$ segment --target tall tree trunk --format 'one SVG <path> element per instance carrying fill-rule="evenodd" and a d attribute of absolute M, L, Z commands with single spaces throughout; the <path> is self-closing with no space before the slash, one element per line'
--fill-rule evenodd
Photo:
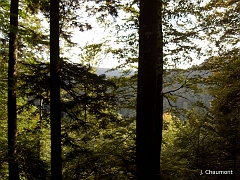
<path fill-rule="evenodd" d="M 17 158 L 17 154 L 16 147 L 17 143 L 16 139 L 17 135 L 17 122 L 16 101 L 16 86 L 17 81 L 16 76 L 17 70 L 17 66 L 18 38 L 17 32 L 18 28 L 18 7 L 19 1 L 17 0 L 11 0 L 10 17 L 10 24 L 11 28 L 9 38 L 9 55 L 8 76 L 8 145 L 9 167 L 9 180 L 19 180 L 19 174 Z"/>
<path fill-rule="evenodd" d="M 50 59 L 50 99 L 51 133 L 51 172 L 52 180 L 61 180 L 62 178 L 62 169 L 61 146 L 61 115 L 60 92 L 60 73 L 59 40 L 59 0 L 51 0 L 50 3 Z"/>
<path fill-rule="evenodd" d="M 159 6 L 160 4 L 158 0 L 154 0 L 150 1 L 146 0 L 140 0 L 140 17 L 139 21 L 140 25 L 139 34 L 139 53 L 138 76 L 137 103 L 137 137 L 136 141 L 137 147 L 137 180 L 156 180 L 160 179 L 160 155 L 161 141 L 162 107 L 162 93 L 161 95 L 162 87 L 162 58 L 157 57 L 162 55 L 162 47 L 158 47 L 162 37 L 159 36 L 159 30 L 161 31 L 160 27 L 158 26 L 159 22 Z"/>
<path fill-rule="evenodd" d="M 157 172 L 159 173 L 156 179 L 161 179 L 160 172 L 160 156 L 162 139 L 162 135 L 163 117 L 163 92 L 162 94 L 163 86 L 163 63 L 164 65 L 163 56 L 163 42 L 162 17 L 162 0 L 158 0 L 158 48 L 157 67 L 157 82 L 156 101 L 156 111 L 155 130 L 155 154 L 156 152 L 155 163 Z"/>
<path fill-rule="evenodd" d="M 38 153 L 36 158 L 39 160 L 40 160 L 41 156 L 41 145 L 42 129 L 42 120 L 43 116 L 42 118 L 43 114 L 43 99 L 44 98 L 40 97 L 39 102 L 39 112 L 40 110 L 39 114 L 40 112 L 38 126 L 36 127 L 37 129 L 37 145 L 36 143 L 37 153 Z"/>

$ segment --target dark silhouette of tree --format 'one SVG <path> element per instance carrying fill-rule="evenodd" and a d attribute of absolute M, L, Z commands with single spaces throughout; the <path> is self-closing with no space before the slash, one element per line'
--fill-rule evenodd
<path fill-rule="evenodd" d="M 137 179 L 142 180 L 149 180 L 160 179 L 160 159 L 161 137 L 162 111 L 162 97 L 161 93 L 162 85 L 162 48 L 159 44 L 162 46 L 162 35 L 159 36 L 161 29 L 158 25 L 162 14 L 159 14 L 161 1 L 155 0 L 152 1 L 142 0 L 140 2 L 139 34 L 139 55 L 138 78 L 137 101 L 137 137 L 136 141 L 137 149 Z"/>
<path fill-rule="evenodd" d="M 17 0 L 11 0 L 10 15 L 10 24 L 9 47 L 9 56 L 8 77 L 8 145 L 9 167 L 9 180 L 18 180 L 19 178 L 19 173 L 17 159 L 17 154 L 16 150 L 17 140 L 16 141 L 17 133 L 17 122 L 16 101 L 16 90 L 17 82 L 16 78 L 17 64 L 18 40 L 17 29 L 18 31 L 18 7 L 19 1 Z"/>
<path fill-rule="evenodd" d="M 51 129 L 51 172 L 52 180 L 61 180 L 62 178 L 62 169 L 61 146 L 61 114 L 60 91 L 60 68 L 59 45 L 59 0 L 51 0 L 50 3 L 50 59 L 50 107 Z"/>
<path fill-rule="evenodd" d="M 155 133 L 154 137 L 155 155 L 155 161 L 156 175 L 157 175 L 155 179 L 161 179 L 160 172 L 160 156 L 162 140 L 162 136 L 163 116 L 163 70 L 164 61 L 163 58 L 163 38 L 162 23 L 163 25 L 162 18 L 162 1 L 158 0 L 158 46 L 157 59 L 156 68 L 157 66 L 156 73 L 157 77 L 156 104 L 156 108 L 155 129 L 154 133 Z"/>

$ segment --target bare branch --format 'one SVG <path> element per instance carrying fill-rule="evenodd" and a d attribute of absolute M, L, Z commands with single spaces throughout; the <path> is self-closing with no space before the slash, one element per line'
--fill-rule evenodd
<path fill-rule="evenodd" d="M 170 94 L 173 95 L 170 93 L 175 92 L 179 90 L 184 87 L 187 83 L 187 79 L 189 76 L 193 71 L 190 71 L 186 77 L 185 80 L 184 84 L 183 84 L 179 87 L 176 89 L 168 91 L 163 93 L 163 95 L 168 94 Z"/>

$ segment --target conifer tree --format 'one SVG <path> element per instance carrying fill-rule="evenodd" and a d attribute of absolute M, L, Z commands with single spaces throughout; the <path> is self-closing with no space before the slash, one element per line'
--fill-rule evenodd
<path fill-rule="evenodd" d="M 16 149 L 17 143 L 17 125 L 16 94 L 17 81 L 16 79 L 17 67 L 17 63 L 18 41 L 18 34 L 17 36 L 18 30 L 18 7 L 19 1 L 17 0 L 11 0 L 10 15 L 10 32 L 11 30 L 9 37 L 9 49 L 8 82 L 8 145 L 9 167 L 9 179 L 12 180 L 18 180 L 19 178 L 19 173 L 17 159 L 17 153 Z"/>
<path fill-rule="evenodd" d="M 137 178 L 140 180 L 144 180 L 148 179 L 151 180 L 160 179 L 160 154 L 161 134 L 162 112 L 161 107 L 162 109 L 162 104 L 160 92 L 161 92 L 162 82 L 161 72 L 157 72 L 159 67 L 163 67 L 162 60 L 158 59 L 158 56 L 160 53 L 162 58 L 161 50 L 158 48 L 159 38 L 159 29 L 161 30 L 158 25 L 159 21 L 159 1 L 155 0 L 151 1 L 141 0 L 140 3 L 139 34 L 139 52 L 138 75 L 137 102 L 137 123 L 136 127 L 137 133 L 136 145 L 137 155 Z"/>
<path fill-rule="evenodd" d="M 59 47 L 59 0 L 51 0 L 50 3 L 50 105 L 51 127 L 51 175 L 53 180 L 61 180 L 62 178 L 62 167 L 61 146 L 61 114 L 60 91 L 60 61 L 59 52 L 60 54 Z"/>

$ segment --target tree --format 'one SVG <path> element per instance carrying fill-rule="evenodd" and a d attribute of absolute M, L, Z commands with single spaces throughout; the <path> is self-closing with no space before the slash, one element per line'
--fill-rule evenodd
<path fill-rule="evenodd" d="M 240 28 L 239 15 L 238 13 L 240 8 L 239 2 L 235 0 L 223 1 L 218 0 L 214 0 L 208 2 L 202 6 L 201 6 L 199 15 L 195 17 L 197 17 L 199 24 L 200 30 L 201 28 L 203 39 L 204 37 L 208 45 L 204 49 L 208 56 L 220 56 L 238 54 L 239 45 L 239 39 L 240 35 L 239 32 Z"/>
<path fill-rule="evenodd" d="M 213 76 L 210 76 L 205 80 L 208 84 L 209 93 L 213 96 L 213 100 L 211 102 L 211 106 L 209 110 L 208 123 L 207 127 L 213 136 L 212 140 L 214 145 L 215 153 L 212 153 L 212 162 L 217 168 L 228 169 L 234 170 L 231 179 L 239 179 L 240 173 L 238 169 L 240 164 L 239 158 L 240 156 L 239 152 L 240 148 L 239 139 L 240 124 L 239 113 L 240 102 L 239 91 L 240 85 L 239 80 L 239 68 L 240 60 L 238 56 L 230 55 L 224 59 L 221 57 L 217 57 L 209 59 L 209 61 L 204 64 L 204 68 L 209 68 Z M 219 157 L 219 153 L 224 154 Z"/>
<path fill-rule="evenodd" d="M 61 113 L 60 90 L 60 61 L 59 52 L 60 54 L 59 45 L 59 0 L 51 0 L 50 3 L 50 103 L 51 125 L 51 175 L 53 180 L 61 180 L 62 178 L 62 167 L 61 146 Z"/>
<path fill-rule="evenodd" d="M 179 132 L 179 131 L 182 126 L 182 122 L 181 124 L 180 120 L 168 113 L 163 114 L 163 129 L 162 127 L 163 135 L 162 141 L 161 158 L 161 174 L 164 180 L 165 179 L 182 179 L 186 178 L 184 175 L 184 168 L 185 163 L 185 159 L 180 159 L 178 154 L 181 150 L 185 150 L 185 148 L 182 148 L 176 147 L 177 136 L 176 136 Z"/>
<path fill-rule="evenodd" d="M 160 5 L 158 0 L 151 1 L 141 0 L 140 3 L 139 34 L 139 51 L 138 74 L 137 101 L 137 121 L 136 128 L 137 134 L 136 141 L 137 163 L 137 179 L 150 179 L 148 180 L 160 179 L 160 155 L 161 133 L 160 126 L 162 119 L 162 110 L 157 108 L 162 108 L 162 102 L 159 98 L 161 90 L 161 79 L 162 81 L 161 73 L 157 71 L 159 67 L 163 67 L 162 61 L 158 61 L 159 50 L 158 46 L 159 40 L 159 32 L 161 32 L 161 28 L 158 27 L 159 19 L 159 9 Z M 160 114 L 156 112 L 160 110 Z"/>
<path fill-rule="evenodd" d="M 224 1 L 214 0 L 206 3 L 201 9 L 198 19 L 203 35 L 207 40 L 208 45 L 205 50 L 208 57 L 209 57 L 200 68 L 208 71 L 212 74 L 207 78 L 203 78 L 204 82 L 208 85 L 209 92 L 213 97 L 209 111 L 208 124 L 208 128 L 214 136 L 213 140 L 215 140 L 214 146 L 217 154 L 213 154 L 213 164 L 220 168 L 229 168 L 233 169 L 234 175 L 230 178 L 239 179 L 239 173 L 238 169 L 239 165 L 239 116 L 239 63 L 239 36 L 240 38 L 239 29 L 239 2 L 234 0 Z M 225 154 L 220 157 L 217 153 Z"/>
<path fill-rule="evenodd" d="M 1 122 L 0 127 L 0 143 L 1 141 L 0 150 L 0 163 L 2 164 L 2 168 L 0 170 L 0 179 L 4 179 L 8 178 L 8 156 L 8 112 L 7 108 L 8 104 L 8 82 L 6 81 L 8 78 L 8 56 L 9 50 L 8 52 L 9 47 L 7 42 L 6 40 L 9 35 L 9 28 L 7 28 L 8 23 L 9 21 L 9 17 L 5 14 L 8 14 L 5 12 L 9 12 L 10 2 L 3 5 L 1 6 L 0 10 L 2 13 L 0 19 L 0 23 L 2 28 L 1 30 L 0 47 L 0 85 L 1 89 L 0 94 L 0 118 Z M 4 33 L 2 29 L 4 29 L 5 31 Z"/>
<path fill-rule="evenodd" d="M 163 4 L 162 0 L 158 0 L 158 2 L 157 6 L 158 10 L 157 15 L 158 15 L 157 40 L 157 52 L 156 73 L 156 95 L 155 93 L 156 99 L 156 105 L 155 114 L 156 114 L 154 126 L 155 135 L 154 139 L 155 153 L 155 160 L 156 172 L 159 173 L 156 178 L 157 179 L 161 179 L 160 174 L 160 156 L 162 140 L 162 136 L 163 116 L 163 75 L 164 69 L 163 71 L 164 65 L 164 57 L 163 50 L 164 46 L 163 35 L 163 21 L 162 8 Z"/>
<path fill-rule="evenodd" d="M 1 0 L 1 8 L 0 22 L 1 26 L 0 31 L 0 44 L 1 48 L 0 49 L 1 85 L 0 99 L 1 106 L 0 110 L 1 128 L 0 137 L 1 135 L 1 161 L 2 166 L 1 168 L 0 179 L 9 179 L 9 173 L 11 174 L 8 169 L 9 165 L 8 150 L 8 132 L 8 125 L 8 84 L 10 81 L 7 82 L 8 78 L 8 68 L 12 67 L 8 65 L 8 59 L 13 57 L 9 51 L 9 47 L 12 44 L 7 42 L 9 39 L 13 42 L 9 35 L 14 33 L 17 34 L 17 42 L 16 46 L 17 62 L 15 65 L 15 69 L 17 73 L 15 71 L 15 76 L 17 83 L 17 88 L 14 90 L 16 94 L 16 111 L 17 116 L 16 125 L 17 128 L 15 132 L 17 135 L 17 145 L 15 151 L 15 159 L 17 160 L 20 179 L 28 173 L 24 168 L 23 159 L 31 159 L 26 157 L 26 153 L 22 153 L 24 149 L 23 143 L 27 141 L 23 141 L 24 138 L 28 139 L 26 136 L 26 131 L 22 131 L 22 128 L 26 122 L 27 118 L 31 118 L 27 112 L 23 117 L 20 108 L 22 98 L 18 90 L 19 84 L 21 83 L 21 79 L 19 79 L 19 73 L 23 70 L 19 64 L 19 61 L 23 60 L 27 61 L 36 58 L 42 52 L 39 47 L 38 41 L 40 37 L 42 41 L 44 38 L 38 36 L 40 31 L 39 20 L 34 16 L 29 15 L 25 10 L 25 1 L 21 2 L 19 6 L 21 6 L 17 17 L 16 14 L 11 14 L 14 18 L 18 18 L 18 26 L 14 27 L 13 25 L 9 26 L 10 10 L 11 5 L 11 1 Z M 32 46 L 35 48 L 31 51 L 29 51 Z M 10 108 L 10 112 L 14 110 L 14 108 Z M 34 56 L 34 51 L 37 52 Z M 12 114 L 14 117 L 14 113 L 9 113 Z M 28 22 L 33 22 L 31 24 Z"/>
<path fill-rule="evenodd" d="M 135 176 L 135 165 L 132 156 L 134 153 L 133 149 L 135 133 L 128 134 L 128 130 L 134 129 L 134 124 L 130 121 L 122 119 L 120 115 L 116 113 L 115 84 L 102 75 L 97 75 L 90 72 L 90 68 L 79 64 L 74 64 L 63 61 L 61 65 L 61 89 L 62 119 L 62 136 L 63 158 L 63 179 L 84 179 L 97 177 L 101 178 L 124 179 Z M 32 63 L 19 62 L 29 71 L 21 73 L 21 78 L 23 82 L 19 88 L 26 97 L 33 97 L 27 102 L 31 104 L 38 101 L 39 96 L 44 95 L 43 105 L 44 109 L 44 118 L 49 104 L 48 98 L 43 94 L 48 91 L 48 87 L 50 83 L 49 78 L 49 63 L 38 62 L 31 64 Z M 34 116 L 36 120 L 39 116 L 35 114 Z M 88 88 L 87 92 L 84 87 Z M 39 111 L 34 113 L 40 113 Z"/>
<path fill-rule="evenodd" d="M 9 167 L 9 179 L 12 180 L 18 180 L 19 178 L 19 174 L 17 158 L 17 154 L 16 150 L 17 142 L 16 137 L 17 139 L 17 122 L 16 101 L 16 92 L 17 82 L 16 80 L 17 66 L 18 38 L 18 4 L 18 0 L 12 0 L 11 2 L 10 13 L 10 25 L 9 46 L 9 55 L 8 76 L 8 145 Z"/>

